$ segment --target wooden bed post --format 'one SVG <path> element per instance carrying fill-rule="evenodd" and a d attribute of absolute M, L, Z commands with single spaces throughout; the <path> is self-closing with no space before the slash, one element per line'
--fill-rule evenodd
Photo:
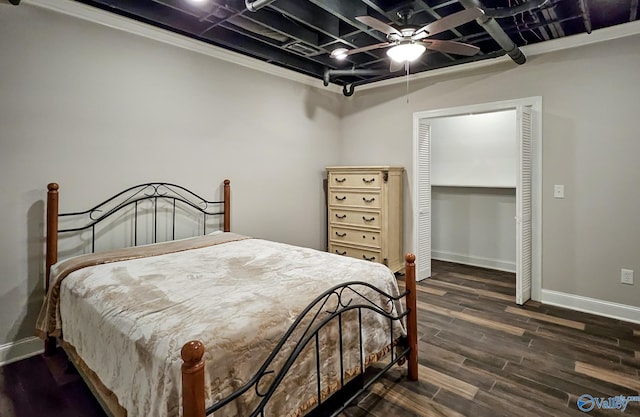
<path fill-rule="evenodd" d="M 405 257 L 405 285 L 408 293 L 406 297 L 406 308 L 408 312 L 407 319 L 407 335 L 410 351 L 408 361 L 408 379 L 411 381 L 418 381 L 418 349 L 417 326 L 417 294 L 415 268 L 415 255 L 409 252 Z"/>
<path fill-rule="evenodd" d="M 58 228 L 58 193 L 59 185 L 56 183 L 48 183 L 47 204 L 46 231 L 46 279 L 45 288 L 48 292 L 51 266 L 57 262 L 58 250 L 57 252 L 58 238 L 57 234 Z"/>
<path fill-rule="evenodd" d="M 47 294 L 50 286 L 50 272 L 51 266 L 57 262 L 58 254 L 58 193 L 59 185 L 56 183 L 49 183 L 48 186 L 47 200 L 46 233 L 46 276 L 45 288 Z M 55 353 L 56 345 L 56 339 L 52 337 L 48 337 L 45 341 L 45 355 L 49 356 Z"/>
<path fill-rule="evenodd" d="M 230 180 L 225 178 L 224 183 L 224 219 L 223 232 L 230 232 Z"/>
<path fill-rule="evenodd" d="M 204 371 L 204 362 L 202 359 L 204 352 L 204 346 L 201 341 L 189 341 L 181 348 L 181 356 L 183 361 L 182 368 L 182 377 L 183 417 L 205 417 L 205 394 Z"/>

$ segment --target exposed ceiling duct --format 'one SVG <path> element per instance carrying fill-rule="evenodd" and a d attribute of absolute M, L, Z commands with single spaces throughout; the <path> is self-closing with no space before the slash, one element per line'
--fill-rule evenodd
<path fill-rule="evenodd" d="M 585 27 L 585 29 L 587 33 L 591 33 L 592 32 L 592 28 L 590 12 L 588 5 L 587 5 L 585 0 L 579 0 L 579 6 L 581 10 Z M 636 5 L 635 9 L 632 6 L 632 12 L 637 9 L 637 2 Z M 633 0 L 632 3 L 633 5 Z"/>
<path fill-rule="evenodd" d="M 515 43 L 510 38 L 491 15 L 491 11 L 487 12 L 479 0 L 459 0 L 460 2 L 465 8 L 470 9 L 478 7 L 485 11 L 485 16 L 478 18 L 478 22 L 486 31 L 512 59 L 516 63 L 520 65 L 524 64 L 526 61 L 526 57 Z M 500 13 L 506 13 L 504 10 Z M 521 12 L 516 11 L 516 14 Z"/>
<path fill-rule="evenodd" d="M 290 39 L 285 35 L 265 27 L 259 24 L 247 19 L 241 15 L 239 16 L 234 16 L 229 18 L 228 21 L 232 24 L 248 31 L 254 33 L 276 40 L 279 42 L 285 42 Z"/>
<path fill-rule="evenodd" d="M 248 10 L 252 12 L 255 12 L 260 9 L 274 2 L 276 0 L 254 0 L 256 1 L 245 0 L 245 5 Z"/>
<path fill-rule="evenodd" d="M 230 10 L 226 7 L 214 5 L 208 12 L 208 16 L 228 22 L 237 27 L 249 32 L 257 34 L 277 41 L 283 43 L 289 41 L 289 37 L 283 34 L 265 26 L 255 22 L 241 14 L 236 13 Z"/>

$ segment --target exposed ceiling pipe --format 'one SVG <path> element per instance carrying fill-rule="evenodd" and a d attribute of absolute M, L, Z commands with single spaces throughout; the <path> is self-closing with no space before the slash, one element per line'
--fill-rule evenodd
<path fill-rule="evenodd" d="M 512 17 L 518 14 L 525 12 L 531 11 L 542 7 L 551 2 L 550 0 L 529 0 L 513 7 L 501 8 L 483 9 L 485 16 L 496 18 L 503 18 Z"/>
<path fill-rule="evenodd" d="M 353 83 L 351 83 L 353 84 L 343 85 L 343 95 L 347 97 L 351 96 L 355 93 L 354 92 L 355 87 Z"/>
<path fill-rule="evenodd" d="M 357 69 L 353 68 L 346 70 L 341 70 L 325 69 L 323 78 L 323 82 L 324 86 L 328 86 L 330 82 L 331 77 L 338 76 L 361 76 L 382 75 L 386 75 L 390 73 L 389 70 L 361 69 Z"/>
<path fill-rule="evenodd" d="M 581 0 L 578 2 L 581 10 L 586 32 L 589 34 L 592 32 L 592 27 L 591 22 L 590 11 L 588 6 L 585 1 L 586 0 Z"/>
<path fill-rule="evenodd" d="M 476 19 L 478 22 L 486 31 L 512 59 L 516 63 L 520 65 L 526 63 L 526 57 L 518 47 L 509 37 L 495 20 L 494 18 L 487 15 Z M 466 9 L 479 8 L 485 10 L 479 0 L 458 0 Z"/>
<path fill-rule="evenodd" d="M 245 4 L 247 9 L 252 12 L 256 12 L 258 10 L 274 2 L 276 0 L 254 0 L 256 1 L 245 0 Z"/>

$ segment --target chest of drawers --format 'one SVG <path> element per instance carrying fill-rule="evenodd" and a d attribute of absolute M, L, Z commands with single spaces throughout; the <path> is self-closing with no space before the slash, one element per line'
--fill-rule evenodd
<path fill-rule="evenodd" d="M 386 166 L 338 166 L 327 167 L 328 181 L 328 248 L 329 252 L 385 264 L 395 273 L 403 267 L 402 246 L 402 200 L 403 168 Z"/>

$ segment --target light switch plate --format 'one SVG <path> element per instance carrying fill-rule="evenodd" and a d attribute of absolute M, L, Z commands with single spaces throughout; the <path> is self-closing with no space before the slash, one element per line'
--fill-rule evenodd
<path fill-rule="evenodd" d="M 556 185 L 558 184 L 554 185 L 554 198 L 564 198 L 564 185 Z"/>

